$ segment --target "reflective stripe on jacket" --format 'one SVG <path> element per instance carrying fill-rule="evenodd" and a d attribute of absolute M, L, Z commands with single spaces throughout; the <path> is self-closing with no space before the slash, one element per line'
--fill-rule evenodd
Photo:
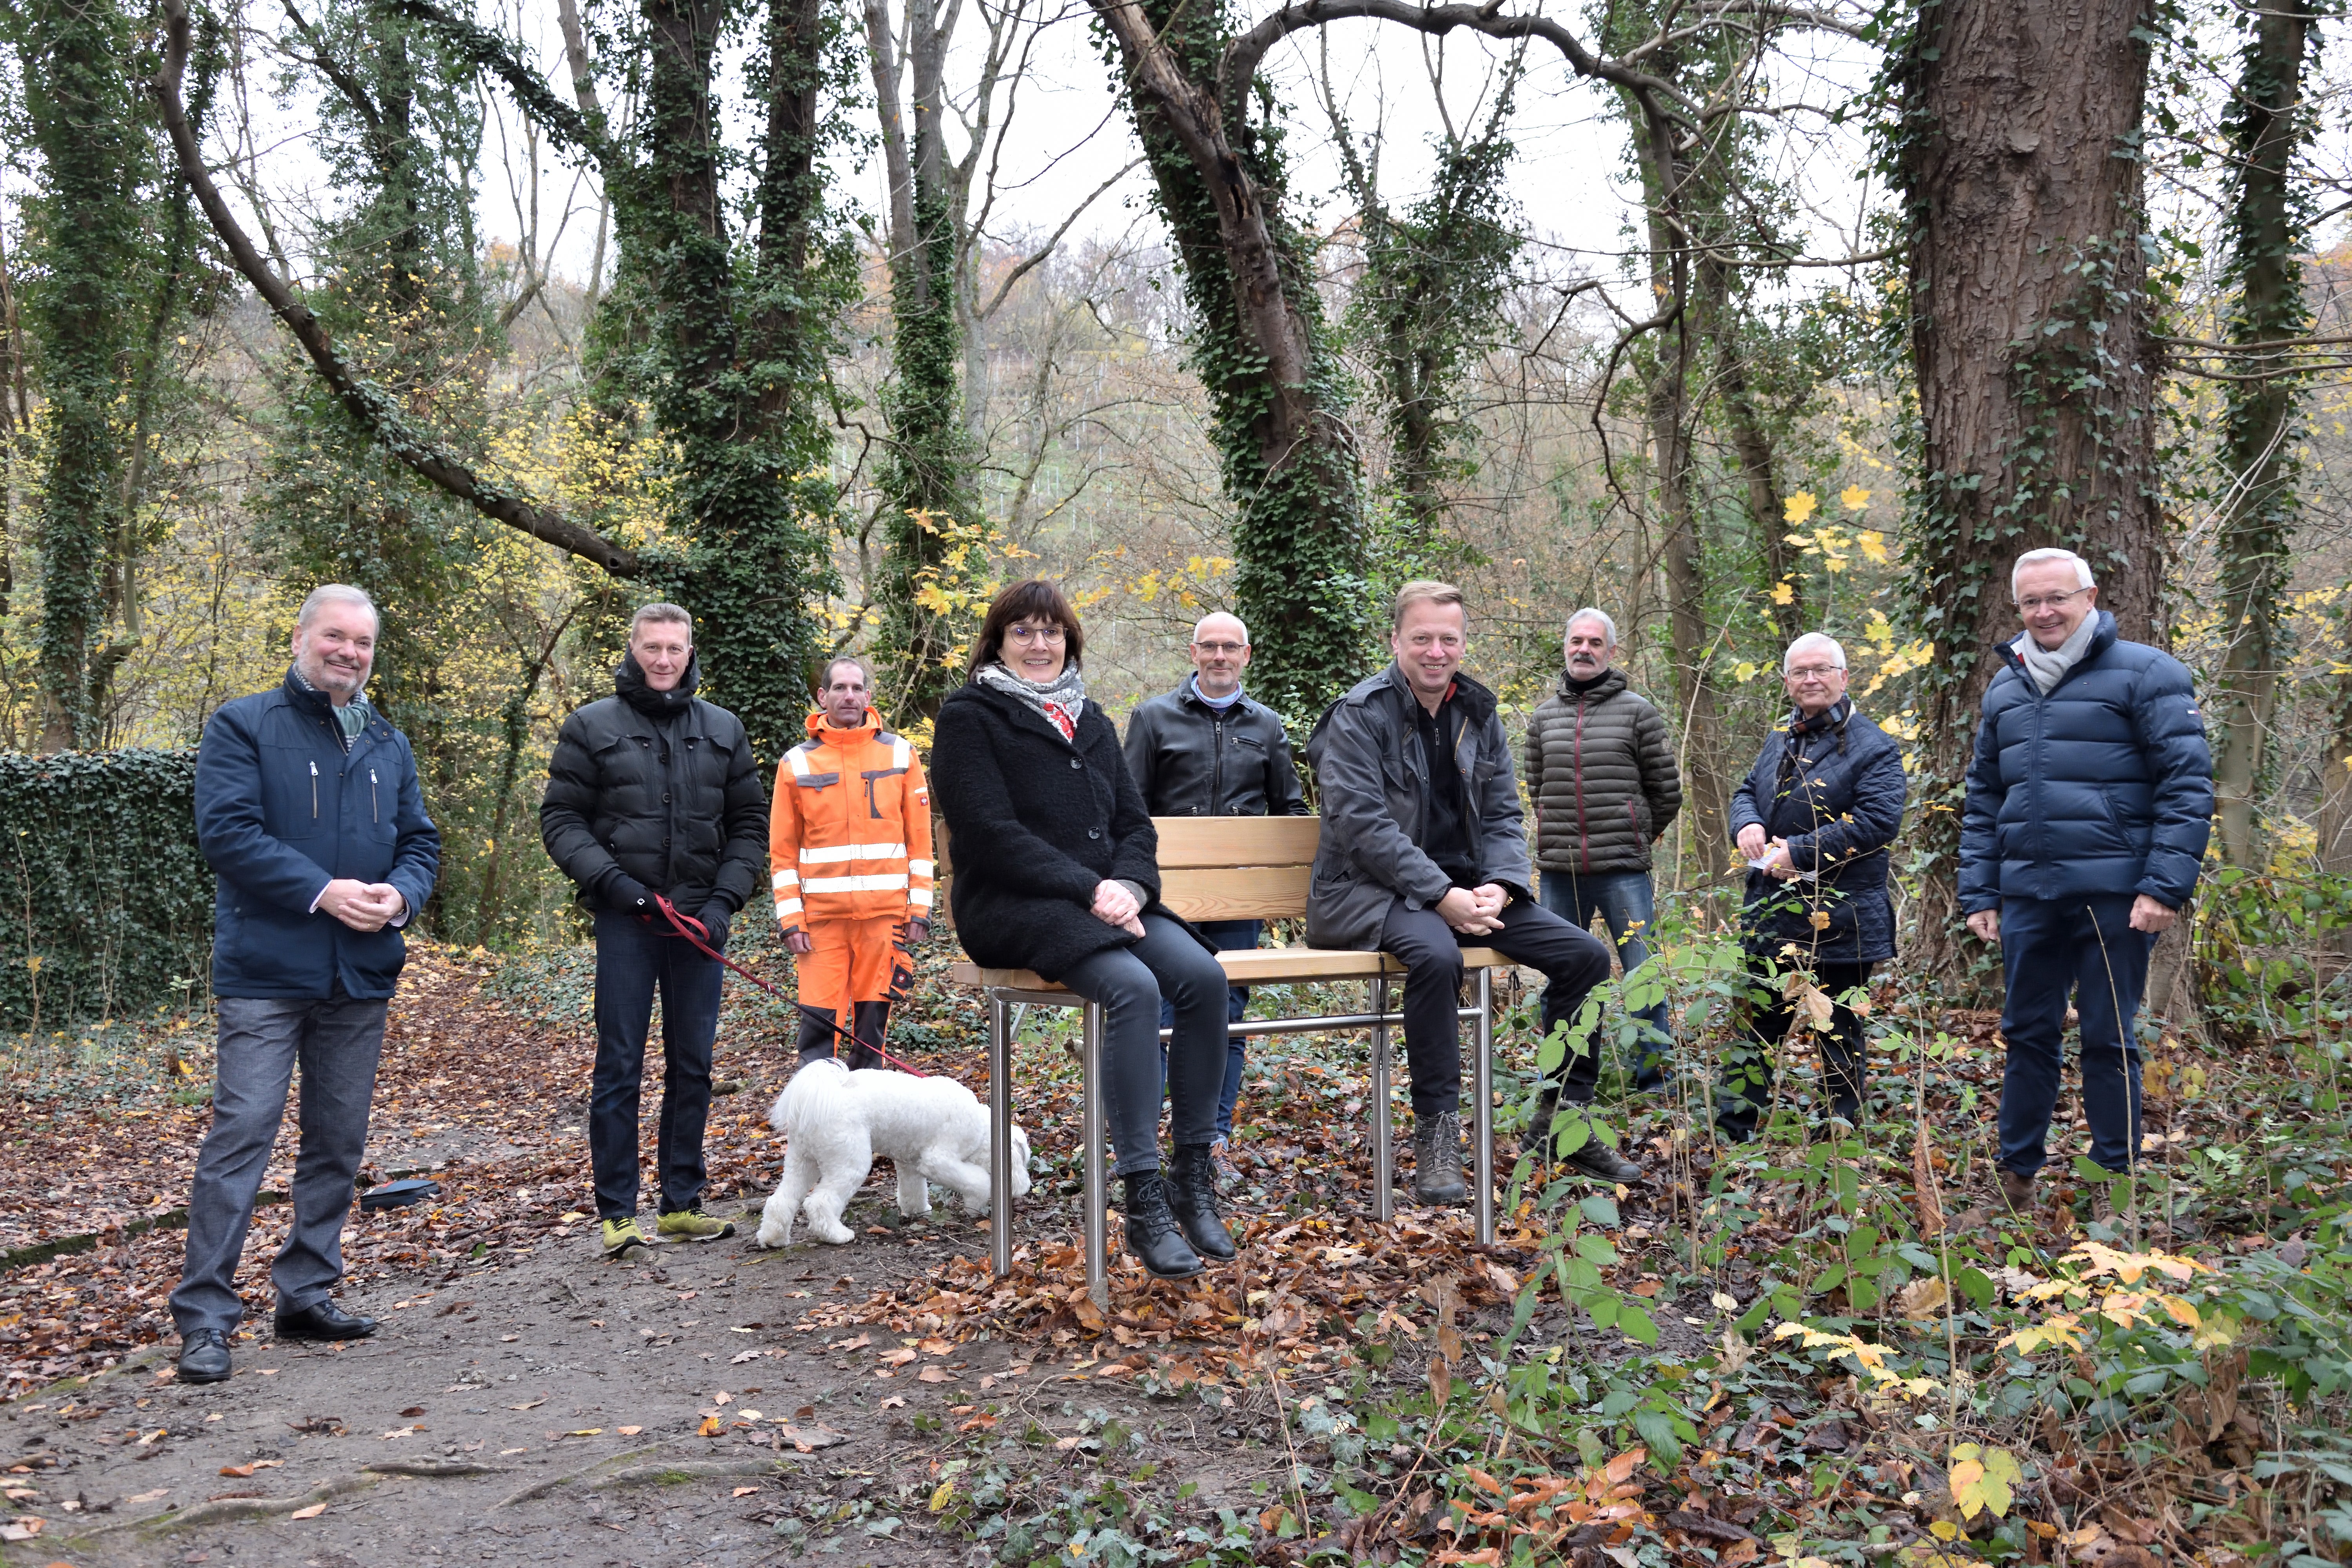
<path fill-rule="evenodd" d="M 856 729 L 836 729 L 820 712 L 806 720 L 810 740 L 788 751 L 779 768 L 771 815 L 770 862 L 777 917 L 787 931 L 817 921 L 885 917 L 930 919 L 934 872 L 929 798 L 922 766 L 909 742 L 886 731 L 869 708 L 864 723 Z"/>

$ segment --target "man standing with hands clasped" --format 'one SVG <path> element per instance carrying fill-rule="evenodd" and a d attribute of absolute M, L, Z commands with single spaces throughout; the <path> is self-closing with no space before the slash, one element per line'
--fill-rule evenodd
<path fill-rule="evenodd" d="M 2194 891 L 2213 806 L 2210 755 L 2188 670 L 2162 650 L 2118 638 L 2114 616 L 2100 609 L 2091 566 L 2073 551 L 2040 548 L 2017 559 L 2011 586 L 2025 630 L 1994 650 L 2002 667 L 1988 687 L 1968 784 L 1960 848 L 1959 900 L 1971 931 L 2001 948 L 2006 990 L 2001 1028 L 2008 1053 L 1999 1119 L 1999 1174 L 2003 1194 L 2019 1209 L 2031 1205 L 2061 1084 L 2062 1042 L 2070 994 L 2080 1018 L 2083 1099 L 2092 1134 L 2091 1158 L 2108 1172 L 2127 1173 L 2139 1157 L 2139 1053 L 2133 1033 L 2152 945 Z"/>
<path fill-rule="evenodd" d="M 589 1117 L 591 1160 L 604 1254 L 612 1258 L 649 1244 L 638 1222 L 640 1109 L 645 1051 L 656 989 L 662 996 L 665 1068 L 658 1145 L 659 1233 L 665 1239 L 714 1241 L 735 1233 L 732 1223 L 702 1211 L 707 1175 L 702 1153 L 724 968 L 673 926 L 656 900 L 664 897 L 710 950 L 723 951 L 732 916 L 756 893 L 763 861 L 764 795 L 747 732 L 733 713 L 694 697 L 698 678 L 688 611 L 659 602 L 637 610 L 613 696 L 583 706 L 565 720 L 551 759 L 541 818 L 544 846 L 593 914 L 596 951 L 594 1003 L 597 1039 Z"/>
<path fill-rule="evenodd" d="M 805 721 L 809 740 L 788 752 L 779 766 L 770 819 L 769 858 L 776 913 L 798 974 L 801 1012 L 797 1053 L 800 1061 L 837 1055 L 851 1068 L 879 1067 L 900 941 L 918 944 L 929 939 L 934 872 L 929 798 L 922 767 L 909 742 L 887 731 L 870 706 L 872 674 L 862 658 L 841 655 L 827 664 L 818 710 Z"/>
<path fill-rule="evenodd" d="M 432 894 L 441 841 L 424 807 L 411 746 L 364 699 L 380 624 L 370 598 L 356 587 L 326 584 L 305 598 L 292 638 L 293 664 L 280 688 L 225 703 L 206 725 L 198 755 L 194 805 L 199 846 L 216 875 L 214 984 L 219 1026 L 213 1117 L 191 1186 L 184 1269 L 169 1304 L 183 1342 L 176 1366 L 181 1382 L 212 1384 L 231 1375 L 229 1340 L 244 1312 L 234 1278 L 298 1061 L 302 1074 L 300 1139 L 292 1182 L 293 1225 L 271 1268 L 279 1340 L 350 1340 L 373 1334 L 375 1321 L 341 1311 L 329 1295 L 343 1276 L 340 1240 L 362 1154 L 388 1003 L 405 959 L 402 928 Z"/>

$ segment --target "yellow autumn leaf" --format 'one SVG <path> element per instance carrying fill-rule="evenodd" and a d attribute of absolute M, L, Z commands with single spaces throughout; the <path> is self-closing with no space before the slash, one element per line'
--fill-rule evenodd
<path fill-rule="evenodd" d="M 1859 512 L 1866 509 L 1870 500 L 1871 491 L 1857 485 L 1851 485 L 1841 492 L 1839 500 L 1848 511 Z"/>
<path fill-rule="evenodd" d="M 1760 667 L 1752 661 L 1741 661 L 1734 668 L 1735 677 L 1738 681 L 1744 683 L 1753 679 Z"/>
<path fill-rule="evenodd" d="M 1856 532 L 1856 542 L 1864 555 L 1874 563 L 1884 564 L 1887 563 L 1889 558 L 1885 543 L 1885 535 L 1881 531 L 1863 530 Z"/>
<path fill-rule="evenodd" d="M 1784 606 L 1793 603 L 1794 592 L 1791 584 L 1785 580 L 1773 586 L 1769 596 L 1771 603 L 1776 605 Z"/>
<path fill-rule="evenodd" d="M 1784 520 L 1791 525 L 1803 525 L 1818 508 L 1818 500 L 1811 491 L 1799 491 L 1789 496 L 1784 502 Z"/>
<path fill-rule="evenodd" d="M 1954 1464 L 1948 1477 L 1955 1504 L 1965 1518 L 1973 1520 L 1979 1511 L 1990 1511 L 1995 1518 L 2004 1517 L 2013 1501 L 2013 1487 L 2022 1475 L 2016 1459 L 2003 1448 L 1983 1449 L 1979 1457 Z"/>

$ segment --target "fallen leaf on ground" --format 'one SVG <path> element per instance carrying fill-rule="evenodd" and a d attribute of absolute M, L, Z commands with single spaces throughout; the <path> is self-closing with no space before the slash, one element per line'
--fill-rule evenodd
<path fill-rule="evenodd" d="M 509 1405 L 509 1409 L 517 1411 L 528 1411 L 538 1407 L 547 1402 L 545 1398 L 541 1398 L 525 1403 Z"/>
<path fill-rule="evenodd" d="M 325 1512 L 328 1505 L 324 1502 L 320 1502 L 292 1511 L 288 1517 L 292 1520 L 306 1520 L 318 1517 Z"/>
<path fill-rule="evenodd" d="M 754 1494 L 760 1489 L 755 1486 L 747 1486 L 733 1489 L 730 1495 L 735 1498 L 740 1498 Z"/>
<path fill-rule="evenodd" d="M 644 1429 L 642 1426 L 632 1425 L 616 1427 L 617 1434 L 622 1436 L 630 1436 L 640 1435 Z"/>

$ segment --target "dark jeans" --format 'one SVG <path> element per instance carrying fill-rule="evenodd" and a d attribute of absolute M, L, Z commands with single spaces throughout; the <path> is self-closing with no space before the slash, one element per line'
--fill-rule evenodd
<path fill-rule="evenodd" d="M 217 1002 L 218 1031 L 213 1121 L 199 1154 L 190 1194 L 184 1273 L 169 1301 L 175 1325 L 184 1336 L 201 1328 L 234 1331 L 243 1314 L 234 1279 L 268 1163 L 282 1122 L 295 1066 L 300 1066 L 299 1137 L 291 1187 L 294 1223 L 270 1269 L 279 1312 L 301 1310 L 324 1300 L 343 1274 L 340 1243 L 364 1146 L 387 1007 L 384 1000 L 292 1000 L 222 997 Z"/>
<path fill-rule="evenodd" d="M 628 916 L 601 910 L 594 919 L 597 957 L 594 1006 L 598 1039 L 588 1121 L 597 1213 L 608 1220 L 635 1215 L 639 1199 L 639 1112 L 645 1054 L 655 993 L 659 990 L 663 1005 L 664 1081 L 657 1146 L 660 1213 L 696 1208 L 707 1182 L 702 1143 L 710 1098 L 713 1046 L 720 1004 L 723 967 L 679 937 L 659 934 L 651 924 Z"/>
<path fill-rule="evenodd" d="M 1223 1076 L 1218 1103 L 1216 1136 L 1220 1141 L 1230 1137 L 1245 1064 L 1244 1038 L 1239 1036 L 1229 1036 Z M 1217 952 L 1247 951 L 1259 946 L 1264 922 L 1250 921 L 1194 921 L 1192 926 L 1215 945 Z M 1227 1022 L 1239 1022 L 1244 1016 L 1250 991 L 1246 986 L 1228 987 Z M 1173 1026 L 1173 1005 L 1164 995 L 1160 1005 L 1159 1024 L 1162 1030 Z M 1163 1085 L 1165 1080 L 1167 1047 L 1162 1046 Z"/>
<path fill-rule="evenodd" d="M 1158 1130 L 1162 1095 L 1157 1020 L 1163 996 L 1172 1004 L 1175 1033 L 1166 1060 L 1166 1090 L 1175 1145 L 1209 1144 L 1213 1139 L 1216 1098 L 1226 1053 L 1226 980 L 1215 959 L 1175 921 L 1159 914 L 1144 915 L 1145 937 L 1131 945 L 1104 950 L 1087 958 L 1062 976 L 1066 988 L 1103 1008 L 1102 1068 L 1108 1127 L 1119 1176 L 1160 1168 Z"/>
<path fill-rule="evenodd" d="M 1722 1092 L 1717 1104 L 1717 1124 L 1726 1137 L 1743 1143 L 1754 1136 L 1757 1122 L 1769 1099 L 1773 1079 L 1771 1052 L 1784 1041 L 1801 1011 L 1801 1004 L 1785 998 L 1781 980 L 1769 977 L 1770 964 L 1764 956 L 1750 953 L 1748 968 L 1755 987 L 1773 994 L 1770 1004 L 1751 1004 L 1745 1040 L 1736 1039 L 1724 1052 Z M 1810 966 L 1815 984 L 1832 1000 L 1831 1030 L 1813 1034 L 1821 1054 L 1828 1113 L 1858 1124 L 1866 1081 L 1866 1050 L 1862 1021 L 1839 997 L 1867 982 L 1874 964 L 1825 963 Z M 1784 960 L 1780 966 L 1784 976 L 1793 966 Z"/>
<path fill-rule="evenodd" d="M 2000 1165 L 2023 1174 L 2035 1174 L 2046 1162 L 2045 1139 L 2060 1092 L 2064 1021 L 2070 993 L 2079 1018 L 2083 1102 L 2092 1133 L 2091 1159 L 2109 1172 L 2124 1172 L 2135 1163 L 2139 1146 L 2140 1053 L 2133 1031 L 2155 935 L 2129 929 L 2130 893 L 2058 900 L 2005 899 L 1999 913 L 2006 992 L 2001 1026 L 2008 1056 L 1999 1116 Z"/>
<path fill-rule="evenodd" d="M 1543 906 L 1580 929 L 1588 929 L 1596 911 L 1602 917 L 1617 948 L 1627 979 L 1650 957 L 1640 932 L 1648 929 L 1654 920 L 1654 896 L 1651 874 L 1643 871 L 1589 874 L 1547 869 L 1541 873 L 1538 892 Z M 1634 1015 L 1641 1026 L 1636 1044 L 1635 1089 L 1651 1092 L 1664 1087 L 1672 1036 L 1667 1009 L 1663 998 L 1657 1005 Z"/>
<path fill-rule="evenodd" d="M 1391 908 L 1381 937 L 1380 949 L 1396 956 L 1407 968 L 1402 1008 L 1412 1105 L 1416 1119 L 1459 1110 L 1461 1066 L 1458 1007 L 1464 968 L 1460 951 L 1465 947 L 1491 947 L 1548 976 L 1538 1016 L 1546 1037 L 1557 1023 L 1572 1023 L 1589 993 L 1611 973 L 1607 948 L 1588 933 L 1537 904 L 1515 900 L 1504 910 L 1502 930 L 1485 935 L 1458 934 L 1432 909 L 1412 910 L 1400 899 Z M 1598 1078 L 1598 1053 L 1589 1047 L 1580 1055 L 1571 1053 L 1566 1062 L 1561 1098 L 1571 1104 L 1588 1103 Z"/>

